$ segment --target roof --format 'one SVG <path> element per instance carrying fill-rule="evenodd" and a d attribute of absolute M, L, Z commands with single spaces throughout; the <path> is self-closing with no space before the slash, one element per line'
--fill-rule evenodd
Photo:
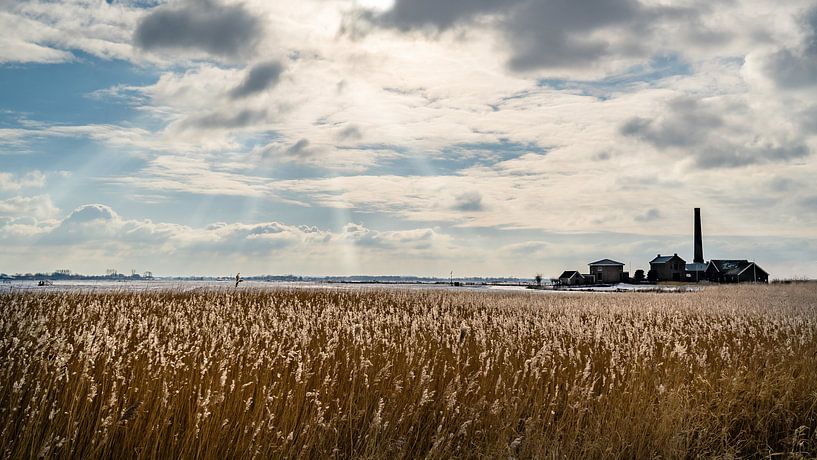
<path fill-rule="evenodd" d="M 576 275 L 582 276 L 577 272 L 579 271 L 564 271 L 559 277 L 559 279 L 568 278 L 570 278 Z"/>
<path fill-rule="evenodd" d="M 760 267 L 755 263 L 751 262 L 738 273 L 741 274 L 751 268 L 756 272 L 759 271 L 768 276 L 768 273 Z"/>
<path fill-rule="evenodd" d="M 661 264 L 669 262 L 670 260 L 677 259 L 683 261 L 685 260 L 683 259 L 676 254 L 669 256 L 663 256 L 659 255 L 653 259 L 653 260 L 649 262 L 652 264 Z"/>
<path fill-rule="evenodd" d="M 609 259 L 603 259 L 587 264 L 590 266 L 624 266 L 625 264 Z"/>
<path fill-rule="evenodd" d="M 714 259 L 709 261 L 716 269 L 724 275 L 739 275 L 754 265 L 756 270 L 760 271 L 767 275 L 767 272 L 752 262 L 745 260 L 735 259 L 737 260 L 716 260 Z"/>

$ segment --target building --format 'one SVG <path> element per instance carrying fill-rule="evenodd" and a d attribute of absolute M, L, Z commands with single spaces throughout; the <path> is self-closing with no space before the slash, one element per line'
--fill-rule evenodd
<path fill-rule="evenodd" d="M 706 280 L 706 271 L 708 264 L 706 263 L 694 263 L 687 263 L 685 273 L 686 281 L 691 282 L 697 282 Z"/>
<path fill-rule="evenodd" d="M 559 277 L 559 285 L 580 285 L 585 284 L 585 278 L 577 271 L 564 271 Z"/>
<path fill-rule="evenodd" d="M 595 276 L 595 281 L 601 283 L 617 283 L 627 281 L 623 269 L 625 264 L 609 259 L 603 259 L 589 264 L 590 274 Z"/>
<path fill-rule="evenodd" d="M 686 261 L 676 254 L 670 256 L 663 256 L 659 253 L 650 263 L 650 269 L 655 272 L 656 280 L 661 281 L 686 281 Z"/>
<path fill-rule="evenodd" d="M 704 260 L 703 251 L 701 221 L 701 215 L 700 208 L 694 208 L 694 259 L 692 264 L 686 264 L 685 279 L 692 282 L 703 281 L 708 281 L 722 283 L 755 282 L 768 282 L 769 274 L 753 262 L 741 259 L 712 259 L 708 263 Z"/>
<path fill-rule="evenodd" d="M 746 260 L 716 260 L 714 259 L 709 261 L 705 272 L 707 280 L 714 282 L 723 283 L 756 282 L 767 283 L 769 274 L 753 262 Z"/>

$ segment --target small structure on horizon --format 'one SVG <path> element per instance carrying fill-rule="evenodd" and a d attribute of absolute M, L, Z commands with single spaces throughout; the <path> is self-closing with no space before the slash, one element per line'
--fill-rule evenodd
<path fill-rule="evenodd" d="M 559 276 L 558 280 L 560 285 L 572 286 L 573 285 L 581 285 L 586 284 L 585 279 L 579 272 L 574 270 L 565 271 Z"/>

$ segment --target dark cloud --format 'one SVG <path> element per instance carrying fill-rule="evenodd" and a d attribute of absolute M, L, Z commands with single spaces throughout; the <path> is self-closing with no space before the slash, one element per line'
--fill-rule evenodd
<path fill-rule="evenodd" d="M 702 33 L 707 32 L 698 19 L 698 14 L 694 9 L 646 6 L 637 0 L 450 0 L 397 0 L 392 8 L 381 14 L 370 13 L 357 15 L 362 20 L 371 22 L 378 26 L 405 31 L 420 30 L 439 32 L 458 26 L 477 23 L 488 24 L 499 29 L 509 45 L 511 56 L 508 65 L 513 69 L 523 71 L 542 68 L 583 67 L 594 65 L 598 59 L 611 56 L 646 57 L 652 52 L 650 43 L 659 41 L 660 25 L 672 22 L 682 22 Z M 609 32 L 603 38 L 599 32 Z"/>
<path fill-rule="evenodd" d="M 458 23 L 467 21 L 478 15 L 488 14 L 497 12 L 501 9 L 510 7 L 522 2 L 518 0 L 450 0 L 446 1 L 434 0 L 396 0 L 393 8 L 376 18 L 380 24 L 393 27 L 403 31 L 408 31 L 413 29 L 430 28 L 441 30 L 447 29 Z"/>
<path fill-rule="evenodd" d="M 512 69 L 523 70 L 569 66 L 583 66 L 591 64 L 597 59 L 615 53 L 630 55 L 642 53 L 636 42 L 613 50 L 614 44 L 605 39 L 590 37 L 593 32 L 612 26 L 626 26 L 630 28 L 638 26 L 638 20 L 647 13 L 639 3 L 633 0 L 593 0 L 587 1 L 551 0 L 527 2 L 510 17 L 505 32 L 512 48 L 512 56 L 509 63 Z"/>
<path fill-rule="evenodd" d="M 655 208 L 650 208 L 646 212 L 635 217 L 635 220 L 639 222 L 648 222 L 657 220 L 661 218 L 661 214 L 659 210 Z"/>
<path fill-rule="evenodd" d="M 601 151 L 603 152 L 599 152 L 594 155 L 593 155 L 592 159 L 598 161 L 605 161 L 610 159 L 611 157 L 611 153 L 607 151 Z"/>
<path fill-rule="evenodd" d="M 362 137 L 362 132 L 357 126 L 353 125 L 349 125 L 337 133 L 337 140 L 360 140 Z"/>
<path fill-rule="evenodd" d="M 246 56 L 251 50 L 262 34 L 261 22 L 240 5 L 222 5 L 213 0 L 201 0 L 189 1 L 179 4 L 170 4 L 157 7 L 144 17 L 137 26 L 134 37 L 135 45 L 146 50 L 179 49 L 197 50 L 224 57 Z"/>
<path fill-rule="evenodd" d="M 302 138 L 293 144 L 293 145 L 286 149 L 286 153 L 290 155 L 303 155 L 308 153 L 308 148 L 310 144 L 308 139 Z"/>
<path fill-rule="evenodd" d="M 747 126 L 727 124 L 716 108 L 693 99 L 684 97 L 671 101 L 661 115 L 654 119 L 634 117 L 621 126 L 620 131 L 623 135 L 641 140 L 661 150 L 666 150 L 682 157 L 692 158 L 694 166 L 705 169 L 738 167 L 753 164 L 786 161 L 806 156 L 811 152 L 802 140 L 785 138 L 767 137 L 759 134 L 747 135 Z M 749 111 L 747 107 L 738 105 L 726 108 L 732 112 Z"/>
<path fill-rule="evenodd" d="M 801 24 L 804 35 L 803 39 L 798 47 L 783 48 L 772 54 L 765 63 L 765 70 L 774 80 L 778 86 L 785 88 L 799 88 L 817 85 L 817 8 L 813 8 L 805 14 Z"/>
<path fill-rule="evenodd" d="M 706 110 L 697 100 L 690 98 L 678 98 L 668 102 L 666 112 L 668 116 L 659 120 L 652 120 L 636 117 L 629 120 L 621 128 L 621 133 L 625 135 L 639 138 L 659 148 L 678 147 L 690 147 L 700 142 L 702 134 L 723 126 L 723 120 L 719 114 Z"/>
<path fill-rule="evenodd" d="M 267 114 L 265 110 L 254 110 L 246 109 L 234 114 L 214 113 L 188 120 L 183 123 L 184 127 L 194 126 L 193 127 L 209 129 L 230 129 L 246 127 L 265 120 Z"/>
<path fill-rule="evenodd" d="M 268 62 L 255 65 L 247 74 L 243 81 L 230 92 L 230 96 L 234 99 L 243 98 L 263 91 L 276 85 L 284 69 L 281 63 L 277 62 Z"/>
<path fill-rule="evenodd" d="M 484 210 L 484 206 L 482 202 L 482 197 L 479 192 L 473 191 L 475 192 L 466 192 L 456 197 L 454 205 L 451 207 L 455 210 L 467 212 L 475 212 Z"/>
<path fill-rule="evenodd" d="M 800 122 L 800 126 L 806 131 L 810 133 L 817 133 L 817 105 L 812 105 L 798 114 L 798 118 Z"/>
<path fill-rule="evenodd" d="M 768 186 L 772 191 L 779 192 L 788 192 L 797 189 L 797 183 L 789 178 L 781 177 L 777 177 L 768 182 Z"/>

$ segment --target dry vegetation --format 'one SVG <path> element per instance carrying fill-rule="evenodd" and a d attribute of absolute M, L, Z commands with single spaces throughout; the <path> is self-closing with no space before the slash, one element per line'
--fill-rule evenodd
<path fill-rule="evenodd" d="M 563 294 L 424 291 L 257 290 L 141 293 L 58 293 L 0 294 L 0 447 L 3 457 L 201 457 L 205 458 L 352 457 L 625 457 L 752 456 L 778 454 L 813 456 L 817 451 L 817 293 L 814 285 L 715 287 L 694 293 Z"/>

